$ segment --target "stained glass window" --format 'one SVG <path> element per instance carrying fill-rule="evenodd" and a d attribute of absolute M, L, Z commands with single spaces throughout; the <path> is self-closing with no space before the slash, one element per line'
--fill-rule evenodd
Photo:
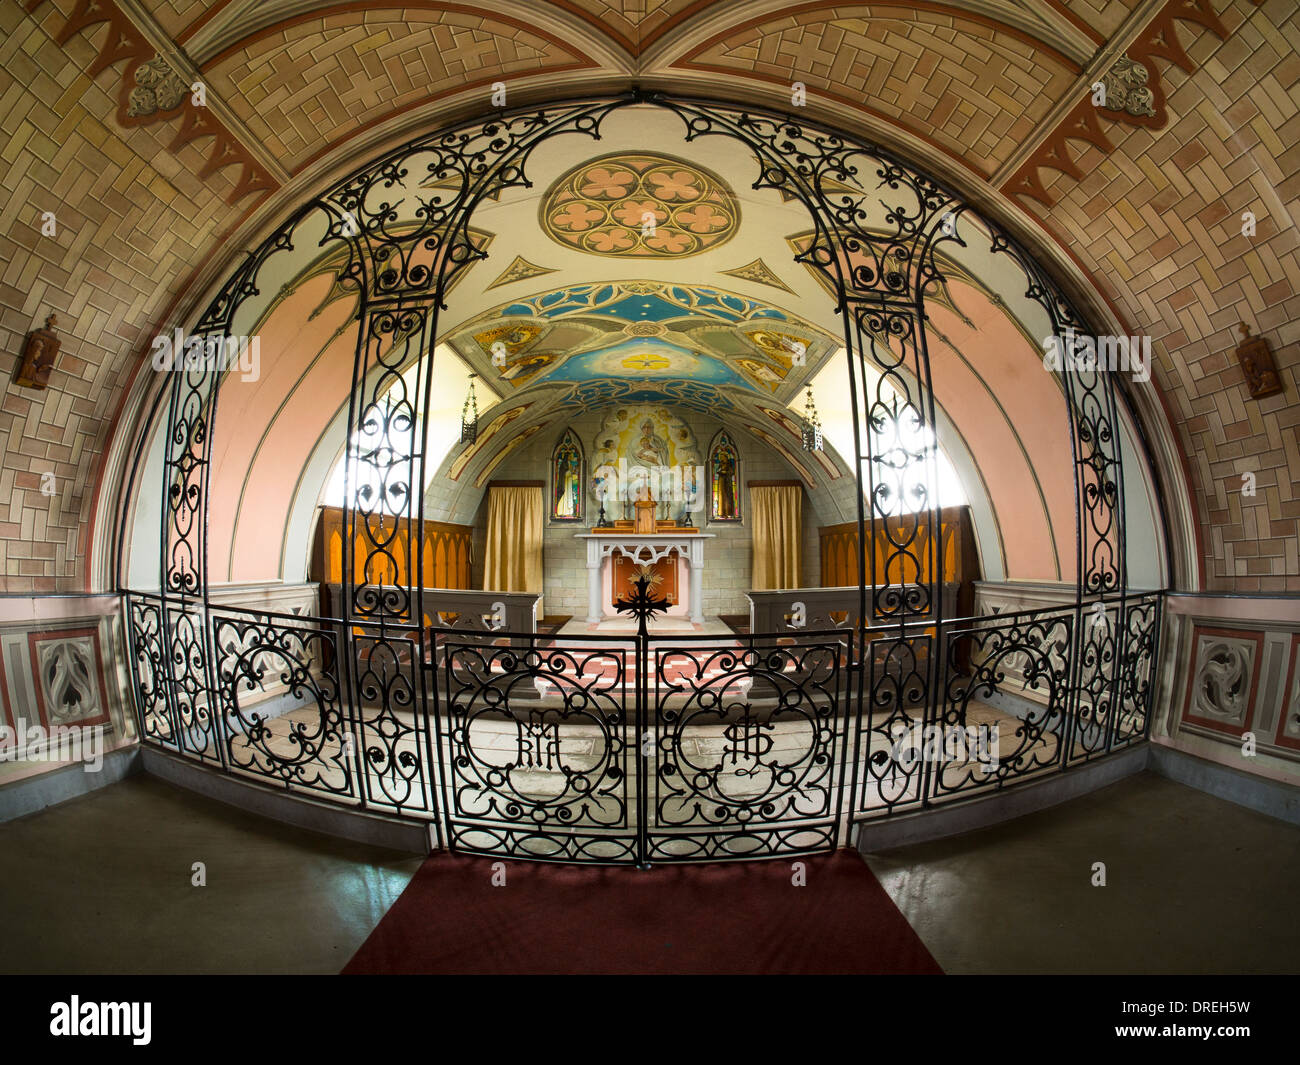
<path fill-rule="evenodd" d="M 583 455 L 580 443 L 572 431 L 566 431 L 554 449 L 551 464 L 551 483 L 552 519 L 558 521 L 581 521 L 583 517 Z"/>
<path fill-rule="evenodd" d="M 710 518 L 714 521 L 741 521 L 739 489 L 739 458 L 737 450 L 730 436 L 724 431 L 718 435 L 709 456 L 710 496 Z"/>

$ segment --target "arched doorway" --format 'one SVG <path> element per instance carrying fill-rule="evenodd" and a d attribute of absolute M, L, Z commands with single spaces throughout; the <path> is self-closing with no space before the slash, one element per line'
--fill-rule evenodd
<path fill-rule="evenodd" d="M 945 580 L 946 529 L 936 490 L 938 431 L 929 336 L 936 291 L 954 263 L 1017 276 L 1041 337 L 1095 337 L 1082 315 L 1018 243 L 953 192 L 888 151 L 789 117 L 717 102 L 636 93 L 505 114 L 423 137 L 389 153 L 300 207 L 234 274 L 194 327 L 195 354 L 223 352 L 249 329 L 260 294 L 301 270 L 305 249 L 356 297 L 341 540 L 344 582 L 328 614 L 295 616 L 215 604 L 210 594 L 208 508 L 213 442 L 225 429 L 218 411 L 225 365 L 198 357 L 172 375 L 159 477 L 162 496 L 159 593 L 128 592 L 138 702 L 146 741 L 226 771 L 350 805 L 434 822 L 448 845 L 465 850 L 574 861 L 647 862 L 806 853 L 838 846 L 852 823 L 986 794 L 1102 756 L 1145 738 L 1159 620 L 1157 600 L 1128 594 L 1120 414 L 1111 368 L 1069 358 L 1056 375 L 1071 458 L 1068 482 L 1074 505 L 1073 602 L 988 617 L 959 616 Z M 677 116 L 690 142 L 722 137 L 754 156 L 756 189 L 771 190 L 806 209 L 809 227 L 794 255 L 823 278 L 840 316 L 849 399 L 856 532 L 849 561 L 858 585 L 848 607 L 810 626 L 800 590 L 774 604 L 773 622 L 739 640 L 581 635 L 559 642 L 503 622 L 497 610 L 469 627 L 451 625 L 427 598 L 426 559 L 411 531 L 424 526 L 428 418 L 440 316 L 461 273 L 486 255 L 471 222 L 485 201 L 527 184 L 527 165 L 539 147 L 562 137 L 597 138 L 611 114 L 642 107 Z M 1004 751 L 981 750 L 969 705 L 1012 684 L 1035 695 Z M 289 730 L 279 730 L 245 700 L 271 678 L 309 708 Z M 947 760 L 944 747 L 970 738 L 973 749 Z"/>

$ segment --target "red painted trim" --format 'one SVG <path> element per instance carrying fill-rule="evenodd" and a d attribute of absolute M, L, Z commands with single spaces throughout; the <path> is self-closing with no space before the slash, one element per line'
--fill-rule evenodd
<path fill-rule="evenodd" d="M 1264 633 L 1247 630 L 1232 630 L 1211 628 L 1194 625 L 1192 635 L 1192 655 L 1189 664 L 1189 674 L 1182 716 L 1183 721 L 1199 725 L 1235 737 L 1240 737 L 1251 728 L 1262 667 Z M 1217 636 L 1254 642 L 1256 646 L 1251 679 L 1251 685 L 1246 712 L 1241 726 L 1235 726 L 1194 715 L 1189 710 L 1196 678 L 1196 667 L 1199 636 Z"/>
<path fill-rule="evenodd" d="M 45 702 L 36 644 L 56 639 L 80 636 L 91 636 L 93 642 L 94 666 L 101 699 L 101 717 L 80 719 L 62 724 L 86 727 L 110 723 L 109 708 L 104 680 L 103 659 L 99 639 L 98 626 L 84 628 L 28 632 L 29 654 L 32 668 L 33 684 L 38 713 L 44 728 L 50 729 L 50 722 Z"/>
<path fill-rule="evenodd" d="M 175 44 L 183 45 L 219 13 L 229 6 L 234 0 L 218 0 L 213 4 L 198 18 L 186 26 L 175 38 Z"/>
<path fill-rule="evenodd" d="M 1292 637 L 1290 648 L 1290 660 L 1282 693 L 1282 701 L 1274 741 L 1277 746 L 1300 750 L 1300 737 L 1294 738 L 1285 736 L 1285 728 L 1287 721 L 1287 714 L 1290 709 L 1289 701 L 1297 665 L 1297 652 L 1300 647 L 1300 633 L 1294 633 Z"/>
<path fill-rule="evenodd" d="M 1053 168 L 1079 181 L 1083 176 L 1065 143 L 1069 139 L 1080 139 L 1092 142 L 1107 156 L 1115 150 L 1102 131 L 1099 119 L 1157 130 L 1162 129 L 1169 120 L 1166 96 L 1157 57 L 1193 75 L 1196 68 L 1181 42 L 1175 21 L 1192 22 L 1226 42 L 1231 35 L 1207 0 L 1168 0 L 1135 37 L 1123 55 L 1146 66 L 1154 115 L 1144 116 L 1098 108 L 1092 105 L 1088 95 L 1044 137 L 1024 163 L 1003 185 L 1000 191 L 1009 196 L 1033 197 L 1049 207 L 1054 204 L 1037 174 L 1041 168 Z"/>

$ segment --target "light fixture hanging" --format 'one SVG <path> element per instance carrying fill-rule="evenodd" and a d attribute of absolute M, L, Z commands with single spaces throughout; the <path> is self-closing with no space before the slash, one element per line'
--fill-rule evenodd
<path fill-rule="evenodd" d="M 469 378 L 469 388 L 463 409 L 460 442 L 472 444 L 477 440 L 478 426 L 478 416 L 476 396 L 473 381 L 477 375 L 470 373 Z"/>
<path fill-rule="evenodd" d="M 823 440 L 820 420 L 815 408 L 812 388 L 810 384 L 807 389 L 805 409 L 802 426 L 802 446 L 805 451 L 816 452 L 823 450 Z"/>

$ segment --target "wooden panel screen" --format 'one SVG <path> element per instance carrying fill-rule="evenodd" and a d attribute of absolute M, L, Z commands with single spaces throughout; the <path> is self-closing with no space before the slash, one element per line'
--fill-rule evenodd
<path fill-rule="evenodd" d="M 949 507 L 940 511 L 941 582 L 959 582 L 962 586 L 960 599 L 964 600 L 973 589 L 972 582 L 980 577 L 968 507 Z M 823 587 L 845 587 L 858 585 L 858 531 L 856 521 L 820 528 L 821 583 Z M 883 522 L 879 522 L 869 553 L 874 553 L 874 571 L 876 584 L 899 583 L 903 576 L 896 569 L 886 577 L 886 560 L 891 547 Z M 926 523 L 922 527 L 912 550 L 919 557 L 929 562 L 929 551 L 924 549 L 930 526 Z M 929 581 L 933 577 L 927 572 L 921 574 L 921 581 Z M 901 521 L 890 520 L 897 533 Z M 967 610 L 972 604 L 961 601 L 960 606 Z"/>
<path fill-rule="evenodd" d="M 472 527 L 425 520 L 417 538 L 418 548 L 423 554 L 423 586 L 433 588 L 470 589 Z M 391 518 L 370 518 L 378 535 L 382 519 L 384 534 L 392 531 L 394 521 L 398 522 L 399 531 L 394 543 L 396 566 L 386 558 L 381 558 L 366 578 L 366 564 L 373 545 L 358 524 L 353 551 L 353 581 L 375 583 L 379 580 L 379 566 L 384 567 L 383 583 L 406 584 L 412 561 L 410 528 L 415 522 Z M 343 510 L 338 507 L 322 507 L 319 514 L 313 550 L 310 579 L 326 584 L 343 584 Z"/>

